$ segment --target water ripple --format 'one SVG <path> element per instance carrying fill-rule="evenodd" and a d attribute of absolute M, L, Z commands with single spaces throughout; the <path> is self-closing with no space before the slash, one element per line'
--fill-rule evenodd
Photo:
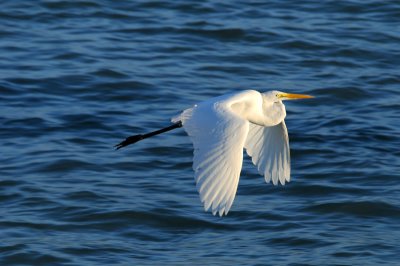
<path fill-rule="evenodd" d="M 56 0 L 37 3 L 30 1 L 3 1 L 0 5 L 0 90 L 2 151 L 0 155 L 0 200 L 2 204 L 0 258 L 0 265 L 152 265 L 156 264 L 279 265 L 397 265 L 400 253 L 398 247 L 400 214 L 398 185 L 400 165 L 398 70 L 400 59 L 398 24 L 400 15 L 400 6 L 390 1 L 299 2 L 295 1 L 199 2 Z M 291 101 L 286 104 L 292 163 L 292 180 L 285 187 L 266 184 L 246 155 L 236 199 L 228 216 L 221 219 L 204 212 L 194 184 L 192 166 L 192 145 L 182 128 L 115 152 L 113 146 L 127 136 L 155 130 L 169 125 L 171 117 L 201 100 L 242 89 L 273 90 L 312 94 L 317 97 L 308 101 Z"/>

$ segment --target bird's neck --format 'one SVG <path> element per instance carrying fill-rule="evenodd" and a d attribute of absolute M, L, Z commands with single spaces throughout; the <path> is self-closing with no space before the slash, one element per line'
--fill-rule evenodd
<path fill-rule="evenodd" d="M 264 122 L 264 126 L 274 126 L 282 122 L 286 116 L 286 110 L 284 104 L 281 102 L 269 103 L 271 102 L 267 103 L 264 102 L 263 106 Z"/>

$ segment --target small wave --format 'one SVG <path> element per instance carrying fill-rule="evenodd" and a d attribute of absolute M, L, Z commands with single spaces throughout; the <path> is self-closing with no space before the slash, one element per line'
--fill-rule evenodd
<path fill-rule="evenodd" d="M 96 170 L 100 170 L 98 165 L 93 163 L 87 162 L 82 160 L 74 159 L 60 159 L 58 160 L 54 160 L 46 164 L 38 166 L 36 170 L 36 171 L 42 173 L 64 173 L 76 170 L 89 169 Z"/>
<path fill-rule="evenodd" d="M 105 69 L 100 69 L 96 71 L 91 73 L 91 75 L 94 75 L 100 77 L 118 78 L 125 78 L 129 77 L 129 76 L 121 72 L 115 71 L 117 70 Z"/>
<path fill-rule="evenodd" d="M 1 261 L 3 265 L 50 265 L 48 266 L 55 265 L 59 265 L 70 262 L 70 260 L 66 259 L 61 256 L 57 256 L 43 253 L 38 251 L 27 251 L 19 246 L 10 246 L 8 251 L 6 255 L 2 256 Z"/>
<path fill-rule="evenodd" d="M 83 57 L 84 55 L 80 53 L 74 52 L 65 52 L 67 53 L 58 54 L 52 57 L 52 59 L 57 60 L 75 60 Z"/>
<path fill-rule="evenodd" d="M 353 201 L 349 201 L 345 202 L 337 202 L 317 204 L 304 209 L 307 211 L 329 214 L 338 213 L 360 217 L 379 217 L 383 218 L 385 217 L 389 218 L 396 217 L 400 217 L 400 208 L 385 202 L 379 201 L 361 201 L 357 202 Z"/>

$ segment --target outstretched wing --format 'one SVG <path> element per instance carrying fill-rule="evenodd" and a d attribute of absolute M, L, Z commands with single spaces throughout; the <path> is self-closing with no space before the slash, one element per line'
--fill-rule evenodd
<path fill-rule="evenodd" d="M 249 132 L 244 146 L 248 155 L 252 157 L 252 161 L 257 167 L 259 173 L 265 177 L 266 183 L 272 181 L 274 185 L 278 185 L 278 181 L 283 185 L 290 180 L 290 155 L 288 135 L 286 126 L 284 120 L 279 124 L 272 127 L 264 127 L 250 123 Z"/>
<path fill-rule="evenodd" d="M 210 103 L 199 105 L 187 110 L 182 114 L 183 126 L 185 130 L 192 139 L 194 150 L 193 168 L 195 172 L 196 185 L 203 203 L 206 211 L 210 209 L 214 215 L 217 213 L 221 216 L 227 214 L 233 202 L 236 193 L 243 160 L 243 148 L 248 132 L 249 122 L 241 118 L 233 113 L 228 106 L 220 103 Z"/>

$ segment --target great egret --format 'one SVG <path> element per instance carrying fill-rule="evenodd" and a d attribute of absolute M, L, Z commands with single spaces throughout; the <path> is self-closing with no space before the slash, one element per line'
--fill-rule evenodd
<path fill-rule="evenodd" d="M 130 136 L 116 146 L 117 150 L 121 148 L 146 138 L 169 131 L 176 128 L 183 127 L 192 140 L 194 148 L 193 169 L 195 173 L 195 180 L 201 201 L 204 205 L 205 211 L 211 210 L 214 216 L 218 213 L 221 217 L 227 214 L 231 207 L 236 193 L 243 160 L 243 148 L 246 149 L 248 155 L 252 157 L 252 161 L 257 168 L 259 173 L 264 176 L 266 182 L 271 182 L 276 186 L 279 182 L 283 185 L 290 180 L 290 154 L 287 129 L 284 120 L 286 113 L 285 107 L 281 100 L 314 98 L 313 96 L 298 94 L 291 94 L 278 91 L 271 91 L 263 93 L 253 90 L 248 90 L 240 92 L 233 93 L 213 98 L 195 105 L 172 119 L 173 125 L 147 134 Z"/>

